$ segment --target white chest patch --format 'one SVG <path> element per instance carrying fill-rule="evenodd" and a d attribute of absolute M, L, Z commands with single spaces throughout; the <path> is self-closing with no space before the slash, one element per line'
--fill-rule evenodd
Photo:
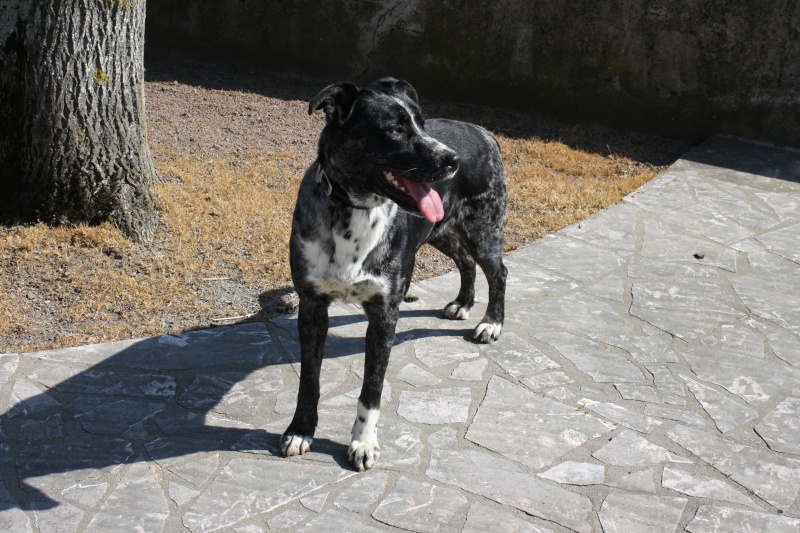
<path fill-rule="evenodd" d="M 397 214 L 397 206 L 392 202 L 386 202 L 379 206 L 369 210 L 354 209 L 348 228 L 332 231 L 334 246 L 333 255 L 329 254 L 315 241 L 302 241 L 301 245 L 304 255 L 310 266 L 307 279 L 314 284 L 319 292 L 330 295 L 334 300 L 352 303 L 359 303 L 368 300 L 377 294 L 386 294 L 388 287 L 386 280 L 364 272 L 363 265 L 366 258 L 383 239 Z"/>

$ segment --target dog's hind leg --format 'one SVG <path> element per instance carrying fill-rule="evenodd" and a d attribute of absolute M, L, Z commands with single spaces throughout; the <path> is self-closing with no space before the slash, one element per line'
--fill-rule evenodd
<path fill-rule="evenodd" d="M 366 334 L 365 355 L 365 367 L 362 388 L 358 403 L 355 423 L 352 430 L 352 437 L 348 452 L 349 461 L 359 471 L 368 470 L 376 464 L 380 456 L 380 448 L 377 437 L 377 425 L 380 412 L 380 404 L 384 378 L 395 334 L 395 329 L 399 313 L 398 305 L 374 304 L 365 303 L 364 308 L 369 322 Z"/>
<path fill-rule="evenodd" d="M 301 371 L 296 410 L 292 421 L 280 440 L 281 452 L 287 456 L 303 454 L 310 450 L 318 418 L 318 404 L 320 393 L 319 381 L 325 341 L 328 328 L 328 302 L 312 298 L 301 298 L 298 317 L 298 328 L 301 350 Z"/>
<path fill-rule="evenodd" d="M 475 294 L 474 287 L 476 275 L 476 263 L 470 253 L 452 236 L 448 235 L 432 239 L 429 243 L 454 261 L 459 270 L 461 279 L 460 289 L 456 299 L 447 304 L 443 310 L 445 318 L 463 320 L 469 318 L 469 313 L 475 301 Z"/>

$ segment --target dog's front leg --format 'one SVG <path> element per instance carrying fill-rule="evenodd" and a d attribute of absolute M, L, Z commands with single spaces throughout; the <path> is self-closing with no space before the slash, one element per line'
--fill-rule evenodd
<path fill-rule="evenodd" d="M 399 311 L 398 305 L 388 306 L 384 304 L 365 304 L 364 308 L 369 321 L 366 335 L 365 356 L 365 367 L 362 388 L 358 403 L 356 418 L 352 431 L 352 437 L 348 452 L 349 461 L 359 471 L 364 471 L 373 467 L 379 459 L 380 451 L 377 436 L 377 428 L 383 383 L 394 338 Z"/>
<path fill-rule="evenodd" d="M 281 439 L 281 450 L 284 455 L 290 456 L 303 454 L 310 450 L 318 420 L 318 404 L 320 393 L 320 373 L 326 336 L 328 329 L 328 302 L 323 302 L 311 297 L 301 298 L 299 306 L 298 325 L 301 353 L 301 371 L 296 410 L 292 421 Z"/>

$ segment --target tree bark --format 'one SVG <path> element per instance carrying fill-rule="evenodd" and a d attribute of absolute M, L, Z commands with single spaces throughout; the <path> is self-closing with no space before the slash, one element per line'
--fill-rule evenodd
<path fill-rule="evenodd" d="M 158 220 L 149 188 L 158 178 L 149 150 L 145 117 L 143 57 L 144 45 L 145 0 L 33 0 L 24 30 L 21 144 L 19 151 L 20 184 L 12 194 L 21 217 L 59 224 L 83 222 L 94 223 L 110 220 L 129 236 L 137 240 L 148 240 L 154 233 Z"/>

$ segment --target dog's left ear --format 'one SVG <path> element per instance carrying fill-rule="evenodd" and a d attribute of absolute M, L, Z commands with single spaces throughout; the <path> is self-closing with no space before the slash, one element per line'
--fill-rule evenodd
<path fill-rule="evenodd" d="M 385 77 L 375 81 L 371 86 L 372 87 L 386 93 L 400 96 L 404 96 L 408 98 L 419 105 L 418 94 L 411 84 L 403 80 L 399 80 L 392 77 Z"/>
<path fill-rule="evenodd" d="M 309 106 L 309 115 L 320 109 L 324 111 L 328 123 L 335 121 L 340 124 L 346 121 L 352 110 L 359 88 L 351 83 L 346 82 L 330 85 L 325 88 L 310 101 Z"/>

